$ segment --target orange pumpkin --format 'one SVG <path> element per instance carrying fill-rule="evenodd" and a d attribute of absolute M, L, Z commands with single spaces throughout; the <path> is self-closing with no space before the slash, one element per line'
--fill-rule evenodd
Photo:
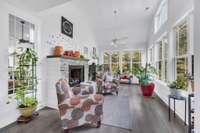
<path fill-rule="evenodd" d="M 79 51 L 75 51 L 74 53 L 74 57 L 80 58 L 80 52 Z"/>
<path fill-rule="evenodd" d="M 62 46 L 56 46 L 54 49 L 54 55 L 57 56 L 62 56 L 62 55 L 64 51 Z"/>

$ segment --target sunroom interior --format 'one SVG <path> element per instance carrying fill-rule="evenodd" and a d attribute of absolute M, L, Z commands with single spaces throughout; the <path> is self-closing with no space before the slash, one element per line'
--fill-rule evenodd
<path fill-rule="evenodd" d="M 81 133 L 150 133 L 200 133 L 200 62 L 198 61 L 200 58 L 200 0 L 194 0 L 79 0 L 0 0 L 0 15 L 1 19 L 0 24 L 0 82 L 0 132 L 7 133 Z"/>

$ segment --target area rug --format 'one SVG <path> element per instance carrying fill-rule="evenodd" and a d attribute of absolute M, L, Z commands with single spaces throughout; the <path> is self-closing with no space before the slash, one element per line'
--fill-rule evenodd
<path fill-rule="evenodd" d="M 132 117 L 130 112 L 129 103 L 129 94 L 128 87 L 124 87 L 122 86 L 119 92 L 119 96 L 111 95 L 106 95 L 103 107 L 104 111 L 103 119 L 102 123 L 105 125 L 107 125 L 121 128 L 129 130 L 132 130 Z"/>

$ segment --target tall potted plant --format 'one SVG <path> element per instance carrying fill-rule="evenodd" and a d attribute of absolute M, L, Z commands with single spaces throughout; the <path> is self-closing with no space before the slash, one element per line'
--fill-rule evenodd
<path fill-rule="evenodd" d="M 146 64 L 145 67 L 139 66 L 138 68 L 134 68 L 133 73 L 137 78 L 138 78 L 142 93 L 143 93 L 143 96 L 148 96 L 148 97 L 152 96 L 152 95 L 154 91 L 155 86 L 153 82 L 154 80 L 154 75 L 158 74 L 157 73 L 157 72 L 156 68 L 149 64 Z"/>
<path fill-rule="evenodd" d="M 36 109 L 37 104 L 36 91 L 37 82 L 36 71 L 36 64 L 38 60 L 37 56 L 34 50 L 28 48 L 27 50 L 20 55 L 19 56 L 19 65 L 16 70 L 17 72 L 16 78 L 19 82 L 19 84 L 16 88 L 16 97 L 18 105 L 18 108 L 21 114 L 21 116 L 26 117 L 31 117 L 33 113 Z"/>

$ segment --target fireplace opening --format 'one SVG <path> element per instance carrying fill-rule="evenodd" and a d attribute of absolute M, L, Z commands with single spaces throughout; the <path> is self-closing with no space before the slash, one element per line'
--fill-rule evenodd
<path fill-rule="evenodd" d="M 70 65 L 69 68 L 69 84 L 71 87 L 79 85 L 80 83 L 84 81 L 84 66 L 80 65 L 78 66 Z"/>

